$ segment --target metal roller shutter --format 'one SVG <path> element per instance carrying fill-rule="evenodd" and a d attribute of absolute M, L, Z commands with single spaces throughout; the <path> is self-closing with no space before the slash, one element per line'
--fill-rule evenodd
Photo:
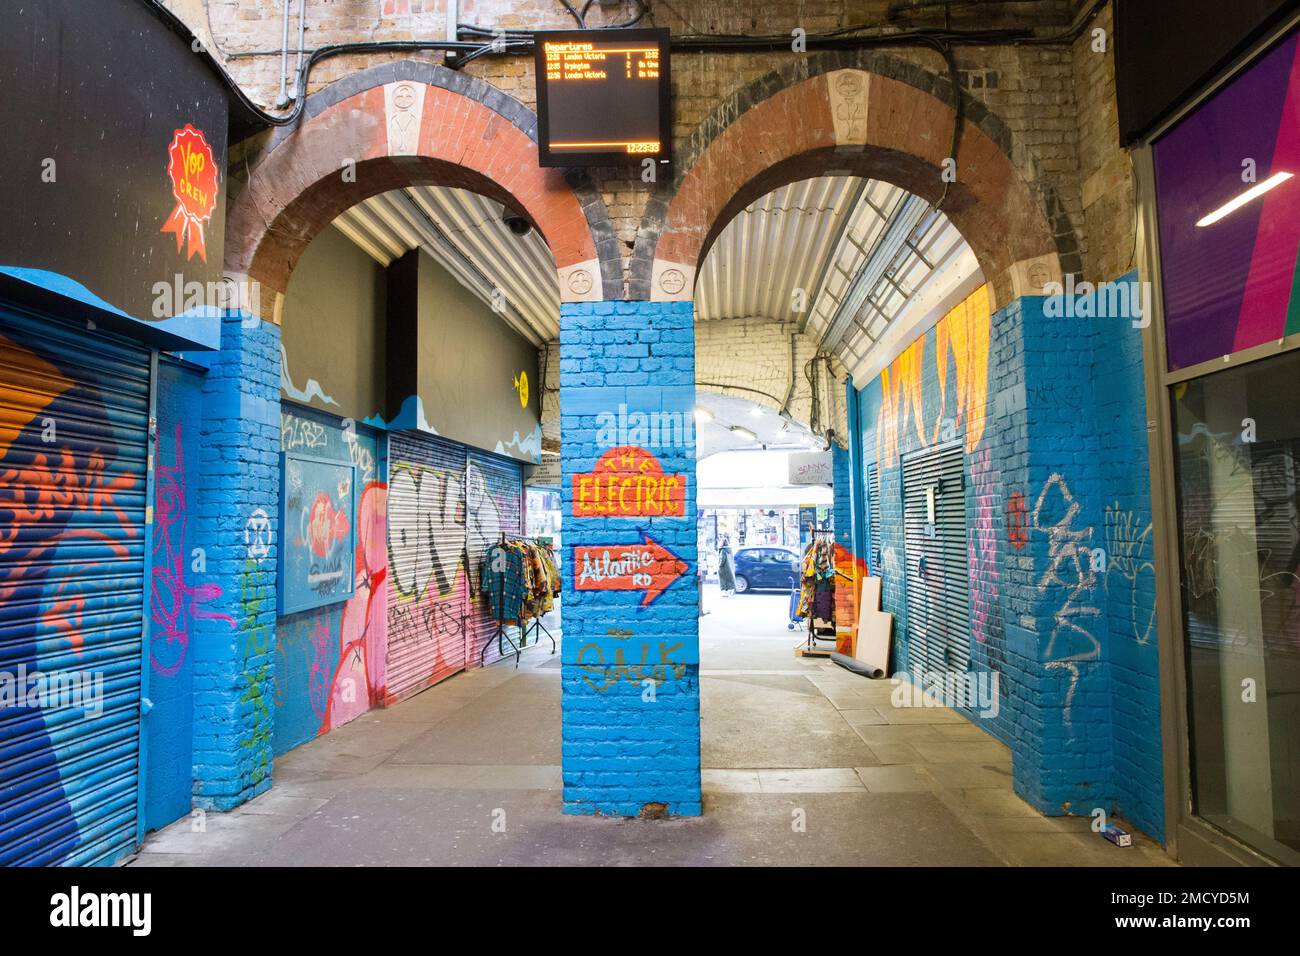
<path fill-rule="evenodd" d="M 391 701 L 405 697 L 466 668 L 466 624 L 468 584 L 465 568 L 466 522 L 465 495 L 466 452 L 463 446 L 417 433 L 392 433 L 389 437 L 389 483 L 387 501 L 389 568 L 388 572 L 387 697 Z"/>
<path fill-rule="evenodd" d="M 958 442 L 903 457 L 904 520 L 908 667 L 911 672 L 966 672 L 970 656 L 969 613 L 969 562 L 966 528 L 963 443 Z M 934 523 L 929 522 L 928 489 L 934 489 Z"/>
<path fill-rule="evenodd" d="M 496 632 L 496 622 L 492 619 L 486 599 L 479 594 L 479 572 L 488 548 L 499 541 L 503 533 L 506 537 L 522 535 L 523 476 L 521 464 L 509 459 L 471 451 L 469 455 L 466 490 L 469 564 L 475 597 L 471 601 L 467 626 L 469 665 L 476 666 L 482 653 L 484 664 L 501 658 L 497 642 L 490 639 Z"/>
<path fill-rule="evenodd" d="M 881 573 L 880 567 L 881 553 L 881 512 L 879 496 L 880 488 L 878 467 L 875 463 L 867 465 L 869 537 L 869 573 L 873 576 L 879 577 Z"/>
<path fill-rule="evenodd" d="M 150 394 L 150 353 L 124 340 L 28 313 L 0 310 L 0 668 L 12 684 L 19 673 L 56 678 L 65 692 L 0 709 L 0 865 L 109 864 L 134 851 L 138 832 L 140 721 Z"/>

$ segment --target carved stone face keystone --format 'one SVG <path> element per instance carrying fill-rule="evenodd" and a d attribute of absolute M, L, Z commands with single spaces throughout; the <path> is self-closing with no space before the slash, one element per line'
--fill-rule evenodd
<path fill-rule="evenodd" d="M 1051 280 L 1051 273 L 1046 264 L 1039 262 L 1030 267 L 1027 277 L 1031 288 L 1036 289 L 1041 289 Z"/>

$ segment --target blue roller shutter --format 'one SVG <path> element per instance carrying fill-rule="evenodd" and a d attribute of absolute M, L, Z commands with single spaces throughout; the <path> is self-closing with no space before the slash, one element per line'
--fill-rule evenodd
<path fill-rule="evenodd" d="M 111 864 L 134 850 L 137 833 L 140 720 L 150 388 L 149 353 L 125 340 L 77 325 L 0 307 L 0 672 L 28 693 L 19 706 L 0 707 L 0 865 Z M 42 697 L 42 679 L 54 682 Z"/>

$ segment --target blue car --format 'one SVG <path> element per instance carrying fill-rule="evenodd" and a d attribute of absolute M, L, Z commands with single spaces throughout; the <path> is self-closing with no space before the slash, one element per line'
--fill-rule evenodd
<path fill-rule="evenodd" d="M 736 593 L 763 589 L 789 591 L 796 585 L 799 577 L 799 557 L 792 551 L 778 547 L 750 547 L 737 550 L 734 560 L 736 587 Z"/>

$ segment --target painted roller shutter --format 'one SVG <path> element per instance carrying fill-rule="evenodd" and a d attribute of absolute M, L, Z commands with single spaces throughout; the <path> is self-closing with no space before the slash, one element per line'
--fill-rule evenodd
<path fill-rule="evenodd" d="M 0 670 L 11 676 L 35 672 L 67 682 L 89 681 L 89 697 L 68 695 L 0 709 L 0 865 L 110 864 L 134 851 L 137 835 L 142 649 L 150 392 L 150 353 L 120 338 L 23 312 L 0 309 Z"/>
<path fill-rule="evenodd" d="M 418 433 L 392 433 L 389 437 L 389 473 L 387 530 L 389 559 L 386 699 L 392 701 L 406 697 L 465 668 L 466 618 L 468 607 L 468 582 L 465 570 L 466 517 L 465 498 L 466 451 L 463 446 Z"/>
<path fill-rule="evenodd" d="M 467 649 L 471 666 L 477 665 L 481 653 L 484 664 L 500 659 L 498 643 L 491 639 L 497 630 L 486 598 L 479 594 L 480 568 L 489 546 L 499 541 L 503 533 L 508 537 L 522 535 L 523 476 L 521 463 L 501 457 L 470 451 L 467 476 L 468 554 L 475 596 L 470 605 Z M 512 628 L 510 632 L 517 645 L 518 638 Z M 505 651 L 512 653 L 507 643 Z"/>
<path fill-rule="evenodd" d="M 963 443 L 958 442 L 903 457 L 904 523 L 906 558 L 906 621 L 908 668 L 915 675 L 919 672 L 966 672 L 970 656 L 969 613 L 969 562 L 965 508 Z M 928 520 L 927 488 L 934 488 L 935 510 L 933 528 Z"/>
<path fill-rule="evenodd" d="M 878 578 L 881 574 L 880 564 L 881 556 L 881 512 L 879 496 L 880 488 L 878 469 L 877 464 L 873 463 L 867 466 L 869 538 L 869 573 Z"/>

